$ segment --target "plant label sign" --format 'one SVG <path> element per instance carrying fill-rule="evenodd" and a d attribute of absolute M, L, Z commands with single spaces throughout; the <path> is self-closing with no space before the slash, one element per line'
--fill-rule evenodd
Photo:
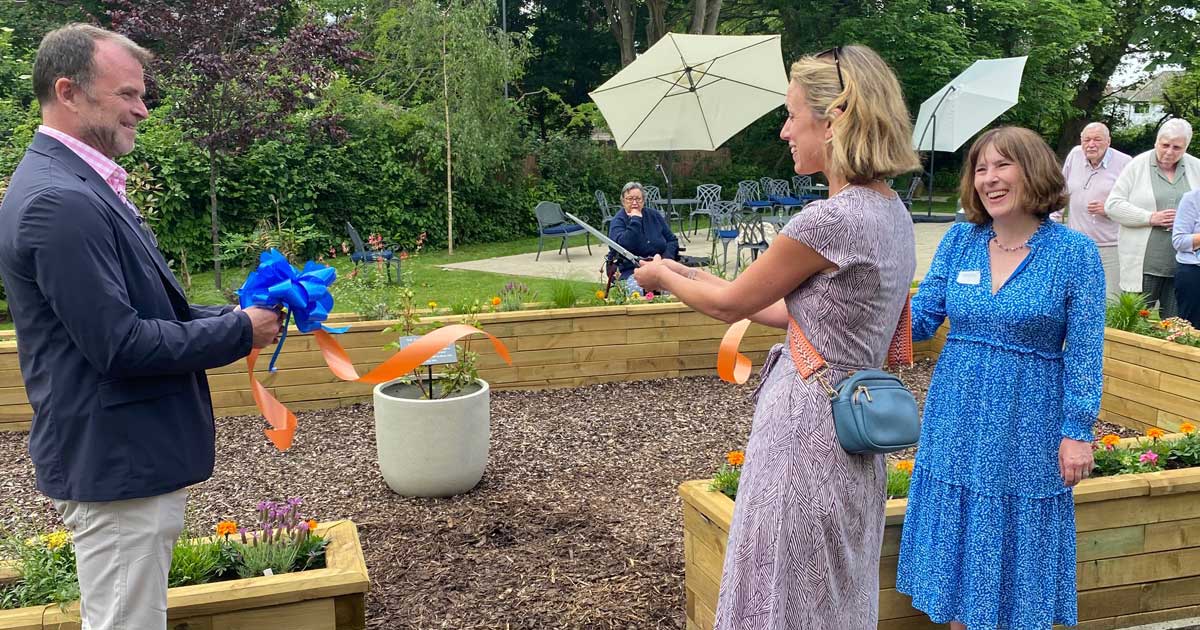
<path fill-rule="evenodd" d="M 457 347 L 455 343 L 451 343 L 432 357 L 420 365 L 429 366 L 451 364 L 458 362 L 457 351 Z M 399 338 L 398 343 L 401 351 L 421 337 L 415 336 L 403 336 Z"/>

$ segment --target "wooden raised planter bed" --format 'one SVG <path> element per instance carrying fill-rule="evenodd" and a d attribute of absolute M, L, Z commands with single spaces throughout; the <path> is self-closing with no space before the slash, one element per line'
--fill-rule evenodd
<path fill-rule="evenodd" d="M 1200 348 L 1193 347 L 1108 328 L 1104 350 L 1104 393 L 1102 401 L 1101 419 L 1144 431 L 1152 427 L 1159 427 L 1169 432 L 1177 431 L 1182 422 L 1200 420 Z"/>
<path fill-rule="evenodd" d="M 168 630 L 244 630 L 273 627 L 301 630 L 365 630 L 365 595 L 370 584 L 355 524 L 349 521 L 334 521 L 319 525 L 316 532 L 329 538 L 326 554 L 326 568 L 274 576 L 267 576 L 174 588 L 168 590 Z M 63 610 L 56 605 L 0 611 L 0 630 L 80 630 L 78 602 Z"/>
<path fill-rule="evenodd" d="M 543 389 L 605 382 L 699 375 L 714 375 L 719 342 L 728 326 L 678 303 L 485 313 L 479 316 L 482 327 L 503 340 L 512 354 L 513 366 L 506 365 L 485 341 L 472 345 L 480 354 L 479 375 L 495 389 Z M 268 373 L 268 360 L 259 360 L 257 377 L 281 401 L 294 410 L 335 407 L 371 401 L 371 385 L 340 382 L 324 364 L 314 339 L 292 329 L 278 360 L 279 372 Z M 27 401 L 17 361 L 17 342 L 0 334 L 0 430 L 28 430 L 32 411 Z M 395 321 L 363 321 L 351 323 L 351 330 L 338 338 L 362 374 L 395 354 L 384 347 L 398 336 L 384 331 Z M 247 382 L 244 360 L 208 372 L 215 412 L 218 417 L 257 413 Z M 771 346 L 783 339 L 783 331 L 753 324 L 741 342 L 741 352 L 759 367 Z M 918 343 L 914 349 L 918 357 L 935 357 L 942 341 Z M 427 321 L 458 322 L 459 316 L 426 317 Z M 274 350 L 270 346 L 263 351 L 264 358 Z"/>
<path fill-rule="evenodd" d="M 1200 468 L 1187 469 L 1085 480 L 1075 490 L 1077 541 L 1078 630 L 1106 630 L 1200 616 Z M 687 630 L 712 630 L 728 530 L 735 504 L 723 494 L 708 490 L 708 481 L 689 481 L 679 486 L 683 504 Z M 936 624 L 910 606 L 910 599 L 894 589 L 906 499 L 889 500 L 880 563 L 880 630 L 916 630 L 948 627 Z"/>

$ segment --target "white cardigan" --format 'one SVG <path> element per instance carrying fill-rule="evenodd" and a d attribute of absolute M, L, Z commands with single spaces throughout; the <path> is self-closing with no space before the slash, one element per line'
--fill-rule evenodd
<path fill-rule="evenodd" d="M 1133 158 L 1118 178 L 1105 204 L 1105 211 L 1112 220 L 1120 224 L 1118 240 L 1118 252 L 1120 263 L 1120 287 L 1124 292 L 1142 292 L 1143 268 L 1145 254 L 1151 231 L 1150 219 L 1156 207 L 1152 181 L 1152 166 L 1156 152 L 1152 149 Z M 1200 189 L 1200 159 L 1185 153 L 1182 159 L 1189 186 L 1193 190 Z"/>

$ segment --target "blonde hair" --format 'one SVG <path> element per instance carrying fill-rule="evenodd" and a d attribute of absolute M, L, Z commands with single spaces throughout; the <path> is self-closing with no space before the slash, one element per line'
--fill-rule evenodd
<path fill-rule="evenodd" d="M 857 44 L 836 49 L 837 63 L 833 56 L 805 56 L 791 65 L 790 80 L 804 89 L 806 102 L 820 121 L 832 118 L 832 138 L 827 153 L 827 170 L 843 177 L 853 184 L 864 184 L 921 169 L 920 161 L 912 146 L 912 126 L 901 88 L 891 68 L 870 48 Z M 839 115 L 833 116 L 834 110 L 841 110 Z"/>
<path fill-rule="evenodd" d="M 990 130 L 979 136 L 973 144 L 964 163 L 960 183 L 960 199 L 968 221 L 982 226 L 992 220 L 983 203 L 975 186 L 975 165 L 989 146 L 1021 168 L 1022 188 L 1015 201 L 1015 206 L 1042 219 L 1068 204 L 1069 200 L 1064 177 L 1056 156 L 1042 137 L 1029 129 L 1017 127 L 1001 127 Z"/>

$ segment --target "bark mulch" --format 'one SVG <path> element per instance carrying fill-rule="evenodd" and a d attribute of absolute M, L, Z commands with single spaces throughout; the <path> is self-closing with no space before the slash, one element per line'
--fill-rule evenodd
<path fill-rule="evenodd" d="M 709 477 L 729 450 L 743 448 L 749 432 L 754 380 L 742 387 L 723 383 L 711 376 L 626 383 L 603 384 L 564 390 L 492 393 L 492 452 L 483 481 L 471 494 L 448 499 L 410 499 L 389 491 L 376 467 L 372 411 L 369 405 L 300 413 L 297 439 L 288 453 L 277 453 L 262 435 L 264 421 L 258 417 L 223 418 L 218 421 L 218 458 L 214 477 L 192 488 L 186 522 L 190 532 L 207 535 L 222 518 L 250 524 L 256 501 L 302 496 L 304 513 L 320 520 L 351 519 L 358 524 L 371 578 L 367 615 L 369 628 L 684 628 L 682 509 L 675 489 L 682 481 Z M 0 434 L 0 530 L 61 527 L 51 504 L 35 490 L 25 434 Z M 926 361 L 904 375 L 920 398 L 926 388 L 933 365 Z"/>

